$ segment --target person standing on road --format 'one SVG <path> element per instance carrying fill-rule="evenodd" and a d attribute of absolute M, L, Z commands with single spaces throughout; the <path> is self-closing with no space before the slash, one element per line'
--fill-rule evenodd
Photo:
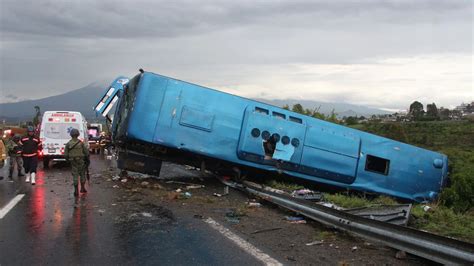
<path fill-rule="evenodd" d="M 4 144 L 3 139 L 0 138 L 0 169 L 2 169 L 4 167 L 6 158 L 7 150 L 7 149 Z M 0 171 L 0 180 L 2 180 L 4 179 L 3 174 L 2 176 L 3 171 Z"/>
<path fill-rule="evenodd" d="M 27 135 L 21 139 L 19 143 L 22 149 L 23 164 L 24 166 L 26 177 L 25 181 L 30 182 L 31 177 L 31 185 L 35 185 L 36 172 L 38 161 L 38 151 L 42 149 L 39 139 L 35 137 L 35 131 L 33 126 L 28 126 L 27 131 Z"/>
<path fill-rule="evenodd" d="M 14 173 L 15 164 L 17 167 L 18 177 L 25 176 L 22 172 L 23 166 L 22 152 L 20 144 L 21 136 L 18 134 L 12 134 L 11 138 L 7 141 L 6 146 L 7 146 L 8 154 L 10 158 L 9 165 L 9 174 L 8 176 L 10 181 L 12 181 L 13 171 Z"/>
<path fill-rule="evenodd" d="M 89 154 L 88 149 L 82 141 L 78 139 L 79 133 L 77 129 L 73 128 L 70 132 L 70 136 L 73 138 L 66 144 L 64 154 L 66 159 L 70 162 L 71 166 L 71 170 L 73 178 L 74 194 L 75 198 L 79 195 L 78 186 L 78 179 L 80 178 L 81 187 L 80 192 L 85 193 L 88 191 L 85 189 L 86 175 L 85 177 L 86 168 L 89 164 Z"/>

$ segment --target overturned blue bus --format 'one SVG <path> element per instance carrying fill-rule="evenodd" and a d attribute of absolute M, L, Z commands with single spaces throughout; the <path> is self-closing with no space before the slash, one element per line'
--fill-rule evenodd
<path fill-rule="evenodd" d="M 431 201 L 437 197 L 447 180 L 448 159 L 445 155 L 325 121 L 302 115 L 277 107 L 153 73 L 143 71 L 131 79 L 120 77 L 113 82 L 95 108 L 96 112 L 107 117 L 113 105 L 117 103 L 112 126 L 113 140 L 119 151 L 119 157 L 126 158 L 118 167 L 159 175 L 162 159 L 192 165 L 222 173 L 231 169 L 237 177 L 246 173 L 278 173 L 294 179 L 302 179 L 328 186 L 351 190 L 388 195 L 414 201 Z"/>

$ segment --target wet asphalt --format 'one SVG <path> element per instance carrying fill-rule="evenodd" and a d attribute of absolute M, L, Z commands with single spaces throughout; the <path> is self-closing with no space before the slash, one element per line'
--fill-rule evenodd
<path fill-rule="evenodd" d="M 75 199 L 72 194 L 72 181 L 67 164 L 54 164 L 51 169 L 44 171 L 40 165 L 35 186 L 25 183 L 23 178 L 14 177 L 14 182 L 8 182 L 6 178 L 0 182 L 0 208 L 4 207 L 8 202 L 18 194 L 26 195 L 0 222 L 0 265 L 186 265 L 259 265 L 259 262 L 224 237 L 201 220 L 174 212 L 161 206 L 159 202 L 143 204 L 131 201 L 120 193 L 120 189 L 112 188 L 113 183 L 106 182 L 98 175 L 104 170 L 110 167 L 110 162 L 96 156 L 92 158 L 91 173 L 94 179 L 88 193 Z M 7 171 L 5 166 L 1 171 Z"/>

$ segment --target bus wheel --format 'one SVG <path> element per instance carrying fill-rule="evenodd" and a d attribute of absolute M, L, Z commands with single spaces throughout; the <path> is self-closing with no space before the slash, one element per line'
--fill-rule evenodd
<path fill-rule="evenodd" d="M 49 169 L 49 158 L 45 157 L 43 159 L 43 169 Z"/>

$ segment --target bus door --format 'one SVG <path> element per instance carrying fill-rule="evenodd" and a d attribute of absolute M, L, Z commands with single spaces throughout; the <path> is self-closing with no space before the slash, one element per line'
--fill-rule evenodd
<path fill-rule="evenodd" d="M 361 142 L 360 137 L 354 135 L 347 131 L 342 127 L 322 121 L 307 127 L 305 141 L 303 147 L 303 154 L 301 164 L 300 172 L 313 176 L 347 184 L 353 183 L 356 177 Z"/>
<path fill-rule="evenodd" d="M 129 79 L 125 77 L 120 77 L 116 79 L 115 79 L 113 83 L 112 83 L 106 93 L 96 105 L 94 109 L 96 113 L 96 114 L 101 115 L 108 118 L 108 114 L 121 95 L 121 93 L 123 90 L 125 85 L 129 83 Z"/>

